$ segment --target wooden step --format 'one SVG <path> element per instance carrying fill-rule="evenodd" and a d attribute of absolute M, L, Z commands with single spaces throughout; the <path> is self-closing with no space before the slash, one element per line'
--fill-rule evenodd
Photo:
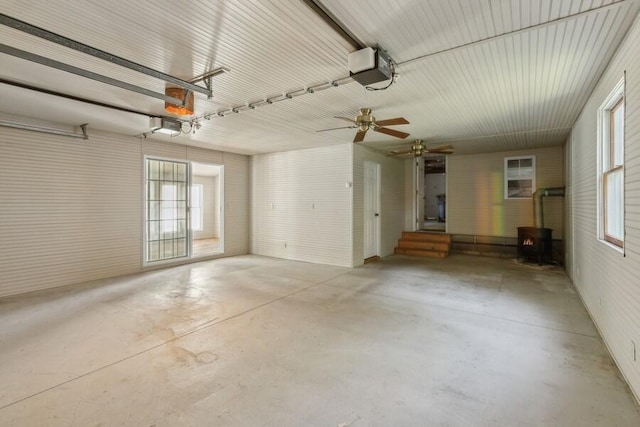
<path fill-rule="evenodd" d="M 440 233 L 418 232 L 403 232 L 401 241 L 400 239 L 394 253 L 399 254 L 425 257 L 436 258 L 443 258 L 447 257 L 451 246 L 451 235 Z"/>
<path fill-rule="evenodd" d="M 417 240 L 399 240 L 397 247 L 404 249 L 415 249 L 437 251 L 448 252 L 450 248 L 450 244 L 445 242 L 437 242 Z"/>
<path fill-rule="evenodd" d="M 451 235 L 442 233 L 416 232 L 402 232 L 402 240 L 421 241 L 436 242 L 440 242 L 451 243 Z"/>
<path fill-rule="evenodd" d="M 439 251 L 426 250 L 406 248 L 401 248 L 397 247 L 399 248 L 395 248 L 395 253 L 397 254 L 417 256 L 423 257 L 436 258 L 444 258 L 447 256 L 447 252 Z"/>

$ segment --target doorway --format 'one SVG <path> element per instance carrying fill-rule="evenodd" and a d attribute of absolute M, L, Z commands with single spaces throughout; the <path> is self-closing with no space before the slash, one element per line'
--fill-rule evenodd
<path fill-rule="evenodd" d="M 192 257 L 200 257 L 218 254 L 223 252 L 222 226 L 222 208 L 223 166 L 219 165 L 191 162 L 191 182 L 190 217 L 192 237 Z"/>
<path fill-rule="evenodd" d="M 144 264 L 151 264 L 184 258 L 201 257 L 223 253 L 222 219 L 223 193 L 223 166 L 219 165 L 145 157 L 145 216 L 144 239 Z"/>
<path fill-rule="evenodd" d="M 443 155 L 434 155 L 424 158 L 424 216 L 421 229 L 428 231 L 445 232 L 446 228 L 446 157 Z"/>
<path fill-rule="evenodd" d="M 380 164 L 365 160 L 364 165 L 364 249 L 363 254 L 365 259 L 379 256 L 380 250 Z"/>

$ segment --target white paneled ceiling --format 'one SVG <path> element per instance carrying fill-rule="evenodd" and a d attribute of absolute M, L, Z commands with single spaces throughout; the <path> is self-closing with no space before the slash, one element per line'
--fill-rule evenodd
<path fill-rule="evenodd" d="M 324 0 L 316 1 L 363 45 L 383 47 L 397 64 L 398 81 L 384 91 L 370 91 L 348 78 L 347 57 L 355 48 L 301 0 L 149 1 L 124 1 L 51 0 L 44 2 L 1 0 L 3 14 L 187 81 L 219 66 L 230 70 L 212 79 L 213 98 L 196 93 L 195 114 L 190 118 L 201 124 L 197 130 L 170 139 L 175 142 L 246 154 L 273 152 L 351 142 L 356 129 L 317 130 L 348 125 L 333 116 L 354 117 L 360 107 L 370 107 L 377 119 L 405 117 L 411 124 L 392 127 L 411 134 L 406 141 L 369 131 L 363 144 L 379 149 L 398 148 L 418 138 L 430 143 L 450 143 L 460 153 L 513 150 L 562 144 L 594 85 L 639 12 L 639 1 L 573 0 Z M 148 115 L 165 116 L 163 101 L 0 52 L 0 113 L 74 126 L 89 122 L 89 129 L 111 130 L 128 135 L 139 135 L 148 130 Z M 165 82 L 0 24 L 1 44 L 162 93 Z M 67 98 L 85 99 L 143 113 L 138 115 Z M 307 94 L 308 87 L 323 89 Z"/>

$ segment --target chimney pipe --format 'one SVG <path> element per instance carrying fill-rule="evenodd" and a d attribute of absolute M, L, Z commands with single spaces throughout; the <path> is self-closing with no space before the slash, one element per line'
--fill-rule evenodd
<path fill-rule="evenodd" d="M 565 187 L 554 187 L 552 188 L 541 188 L 534 192 L 533 197 L 534 225 L 535 228 L 544 228 L 543 200 L 543 197 L 552 196 L 559 196 L 564 197 L 565 193 Z"/>

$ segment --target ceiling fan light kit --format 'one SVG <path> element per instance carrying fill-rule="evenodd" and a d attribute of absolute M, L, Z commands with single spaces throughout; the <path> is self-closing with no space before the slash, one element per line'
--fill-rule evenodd
<path fill-rule="evenodd" d="M 354 128 L 358 129 L 353 141 L 355 143 L 362 142 L 368 130 L 372 129 L 373 131 L 389 135 L 394 137 L 403 139 L 409 136 L 409 133 L 402 132 L 385 127 L 384 126 L 407 124 L 410 124 L 405 118 L 401 117 L 391 119 L 379 120 L 377 121 L 371 113 L 371 108 L 360 108 L 359 115 L 352 119 L 336 116 L 335 118 L 347 121 L 351 123 L 351 125 L 342 127 L 318 130 L 317 132 L 329 131 L 339 129 Z"/>
<path fill-rule="evenodd" d="M 406 155 L 410 154 L 415 157 L 420 157 L 426 154 L 433 154 L 444 155 L 451 154 L 455 151 L 452 146 L 448 144 L 443 144 L 430 147 L 427 147 L 421 139 L 416 139 L 409 148 L 403 151 L 397 150 L 393 150 L 389 152 L 388 156 L 399 156 Z"/>

